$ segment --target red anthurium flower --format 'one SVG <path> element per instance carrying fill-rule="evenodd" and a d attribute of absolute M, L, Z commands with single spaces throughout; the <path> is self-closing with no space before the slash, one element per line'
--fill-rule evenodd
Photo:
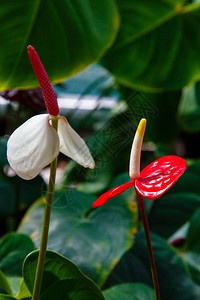
<path fill-rule="evenodd" d="M 130 159 L 130 165 L 129 174 L 132 180 L 131 181 L 120 186 L 116 187 L 100 196 L 93 204 L 93 208 L 103 205 L 110 199 L 120 194 L 126 190 L 131 187 L 135 187 L 136 190 L 140 195 L 150 199 L 155 199 L 159 197 L 167 191 L 178 179 L 182 175 L 185 170 L 187 166 L 185 160 L 177 156 L 171 155 L 162 157 L 158 159 L 143 169 L 140 174 L 140 160 L 141 148 L 146 125 L 146 120 L 142 119 L 139 124 L 138 128 L 135 135 L 132 147 Z"/>

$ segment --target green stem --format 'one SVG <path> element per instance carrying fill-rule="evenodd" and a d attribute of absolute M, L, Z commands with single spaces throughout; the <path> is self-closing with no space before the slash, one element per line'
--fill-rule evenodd
<path fill-rule="evenodd" d="M 44 212 L 42 230 L 40 246 L 39 254 L 36 272 L 34 287 L 33 292 L 32 300 L 38 300 L 40 292 L 43 274 L 46 252 L 48 237 L 49 228 L 50 220 L 51 209 L 54 193 L 55 186 L 55 182 L 57 163 L 57 157 L 51 164 L 50 169 L 50 173 L 49 184 L 46 199 L 45 209 Z M 57 131 L 57 120 L 52 120 L 52 125 Z"/>
<path fill-rule="evenodd" d="M 159 285 L 158 280 L 156 267 L 154 258 L 153 253 L 151 241 L 150 236 L 148 223 L 145 211 L 143 200 L 141 195 L 137 192 L 136 192 L 140 209 L 142 219 L 145 233 L 146 240 L 148 251 L 151 266 L 151 270 L 156 298 L 158 300 L 162 299 L 160 297 Z"/>

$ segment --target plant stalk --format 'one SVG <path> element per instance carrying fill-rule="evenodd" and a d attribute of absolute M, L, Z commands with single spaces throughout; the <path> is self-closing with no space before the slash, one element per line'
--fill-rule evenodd
<path fill-rule="evenodd" d="M 50 168 L 50 175 L 48 189 L 46 198 L 46 202 L 44 212 L 42 230 L 40 246 L 39 254 L 36 272 L 34 287 L 33 292 L 32 300 L 38 300 L 39 298 L 42 281 L 44 265 L 45 261 L 46 252 L 48 237 L 51 210 L 54 193 L 55 187 L 55 181 L 57 165 L 57 156 L 52 162 Z M 52 127 L 54 127 L 57 131 L 57 126 L 58 122 L 55 118 L 52 121 Z"/>
<path fill-rule="evenodd" d="M 143 200 L 142 196 L 137 192 L 136 192 L 140 209 L 142 219 L 144 228 L 146 241 L 147 245 L 148 253 L 150 261 L 152 277 L 153 281 L 154 288 L 155 292 L 156 300 L 160 300 L 160 293 L 158 280 L 156 266 L 153 253 L 151 241 L 150 236 L 148 223 L 145 211 Z"/>

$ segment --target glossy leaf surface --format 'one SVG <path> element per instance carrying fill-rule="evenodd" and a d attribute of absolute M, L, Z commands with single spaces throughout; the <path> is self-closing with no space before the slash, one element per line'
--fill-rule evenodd
<path fill-rule="evenodd" d="M 178 179 L 182 175 L 186 168 L 186 164 L 185 160 L 177 156 L 169 155 L 171 156 L 165 156 L 160 158 L 152 163 L 146 167 L 141 171 L 139 179 L 135 179 L 135 187 L 138 192 L 143 196 L 149 199 L 156 199 L 167 191 Z"/>
<path fill-rule="evenodd" d="M 5 26 L 1 26 L 0 33 L 1 38 L 0 60 L 0 90 L 38 86 L 38 84 L 27 55 L 27 46 L 30 44 L 34 46 L 44 64 L 50 79 L 53 83 L 62 81 L 66 78 L 74 75 L 99 58 L 113 42 L 118 28 L 119 18 L 114 0 L 103 0 L 100 2 L 97 0 L 86 0 L 83 2 L 79 0 L 64 0 L 58 1 L 54 0 L 30 1 L 22 0 L 18 1 L 12 0 L 8 2 L 0 0 L 1 7 L 0 22 Z"/>
<path fill-rule="evenodd" d="M 162 300 L 178 300 L 176 299 L 186 300 L 190 299 L 199 300 L 200 288 L 194 281 L 189 271 L 188 273 L 188 265 L 183 257 L 183 253 L 178 251 L 177 249 L 171 246 L 163 239 L 155 234 L 151 233 L 151 238 L 154 255 L 157 268 L 159 282 Z M 152 285 L 152 280 L 146 244 L 144 232 L 140 231 L 136 237 L 135 243 L 132 249 L 125 254 L 122 259 L 112 273 L 107 282 L 107 286 L 109 286 L 127 282 L 138 282 L 150 285 Z"/>
<path fill-rule="evenodd" d="M 79 266 L 82 271 L 101 286 L 111 271 L 120 259 L 123 254 L 133 245 L 133 236 L 136 231 L 137 225 L 137 206 L 134 200 L 133 190 L 130 189 L 109 202 L 109 205 L 103 206 L 95 210 L 92 209 L 92 204 L 96 199 L 96 197 L 79 192 L 75 190 L 65 190 L 65 192 L 56 193 L 54 199 L 53 203 L 49 237 L 48 242 L 48 248 L 58 252 L 70 259 Z M 44 201 L 39 201 L 33 205 L 27 213 L 22 223 L 20 224 L 19 231 L 30 235 L 38 248 L 39 247 L 43 212 L 44 208 Z M 128 176 L 121 176 L 113 182 L 113 186 L 126 182 Z"/>
<path fill-rule="evenodd" d="M 40 295 L 40 300 L 49 300 L 62 299 L 77 300 L 84 299 L 91 300 L 95 299 L 99 300 L 103 300 L 104 298 L 101 292 L 97 286 L 79 270 L 77 266 L 69 260 L 55 252 L 47 250 L 44 267 L 44 275 Z M 35 251 L 28 255 L 24 263 L 23 270 L 23 275 L 25 282 L 27 286 L 31 292 L 33 291 L 38 255 L 39 251 Z"/>
<path fill-rule="evenodd" d="M 198 59 L 200 46 L 200 40 L 199 35 L 195 36 L 192 33 L 196 32 L 196 28 L 199 28 L 200 20 L 200 3 L 185 5 L 185 0 L 158 0 L 147 0 L 143 1 L 131 0 L 117 0 L 121 18 L 121 24 L 118 36 L 113 46 L 107 53 L 103 62 L 106 67 L 115 75 L 119 82 L 125 85 L 130 86 L 138 90 L 155 91 L 160 91 L 166 89 L 179 89 L 186 85 L 199 79 L 200 64 Z"/>

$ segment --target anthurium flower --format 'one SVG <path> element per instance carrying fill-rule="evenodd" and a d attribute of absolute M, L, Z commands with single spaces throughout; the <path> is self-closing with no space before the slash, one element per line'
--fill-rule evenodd
<path fill-rule="evenodd" d="M 178 179 L 182 175 L 186 168 L 186 164 L 185 160 L 180 157 L 172 155 L 165 156 L 158 159 L 146 167 L 140 173 L 140 162 L 141 148 L 146 125 L 146 120 L 143 118 L 140 122 L 135 135 L 132 146 L 130 158 L 129 174 L 131 179 L 131 181 L 124 184 L 120 186 L 116 187 L 100 196 L 93 204 L 93 208 L 103 205 L 110 199 L 120 194 L 126 190 L 131 187 L 135 187 L 136 190 L 140 195 L 150 199 L 155 199 L 159 197 L 167 191 Z"/>
<path fill-rule="evenodd" d="M 95 165 L 94 161 L 87 146 L 84 141 L 72 128 L 65 117 L 59 115 L 59 109 L 56 97 L 46 72 L 35 49 L 31 45 L 28 48 L 28 54 L 32 65 L 42 90 L 48 112 L 48 114 L 42 114 L 32 117 L 14 131 L 8 140 L 7 149 L 7 156 L 10 165 L 16 173 L 18 175 L 24 179 L 28 180 L 37 176 L 41 170 L 55 159 L 59 153 L 59 151 L 71 158 L 84 167 L 93 169 Z M 57 131 L 52 125 L 52 120 L 58 120 L 58 126 Z"/>

